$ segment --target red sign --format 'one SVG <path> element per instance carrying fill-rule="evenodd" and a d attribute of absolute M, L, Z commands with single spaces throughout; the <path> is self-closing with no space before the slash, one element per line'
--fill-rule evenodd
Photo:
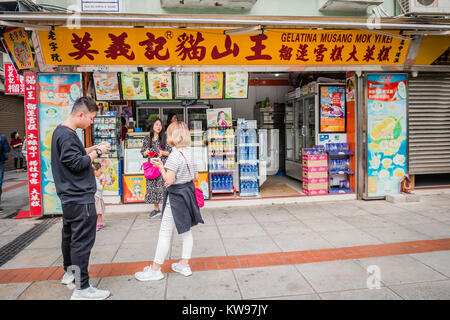
<path fill-rule="evenodd" d="M 37 77 L 36 73 L 24 73 L 25 94 L 24 99 L 25 106 L 26 128 L 26 138 L 27 154 L 28 170 L 29 192 L 30 214 L 32 216 L 38 216 L 42 215 L 42 203 L 41 180 L 39 141 L 38 111 L 37 94 Z"/>
<path fill-rule="evenodd" d="M 5 94 L 24 94 L 24 86 L 23 77 L 19 75 L 15 69 L 14 65 L 11 63 L 5 63 Z"/>

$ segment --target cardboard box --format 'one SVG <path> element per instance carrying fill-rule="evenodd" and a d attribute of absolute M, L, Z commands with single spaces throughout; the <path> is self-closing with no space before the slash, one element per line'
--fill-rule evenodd
<path fill-rule="evenodd" d="M 327 167 L 328 163 L 327 160 L 303 160 L 302 163 L 303 166 L 306 167 Z"/>
<path fill-rule="evenodd" d="M 327 172 L 328 170 L 328 166 L 303 166 L 303 172 Z"/>
<path fill-rule="evenodd" d="M 302 190 L 304 194 L 313 196 L 314 195 L 324 195 L 328 194 L 328 189 L 314 190 L 310 190 L 304 189 Z"/>
<path fill-rule="evenodd" d="M 303 179 L 303 183 L 311 184 L 322 183 L 328 183 L 328 177 L 325 177 L 321 178 L 305 178 Z"/>
<path fill-rule="evenodd" d="M 308 179 L 323 178 L 328 178 L 328 172 L 311 172 L 303 171 L 303 175 L 302 173 L 304 179 Z"/>
<path fill-rule="evenodd" d="M 303 189 L 310 190 L 319 190 L 328 189 L 328 184 L 327 182 L 323 183 L 317 183 L 309 184 L 304 181 L 303 184 Z"/>
<path fill-rule="evenodd" d="M 311 161 L 326 160 L 328 159 L 327 154 L 321 155 L 307 155 L 303 154 L 302 156 L 302 160 Z"/>

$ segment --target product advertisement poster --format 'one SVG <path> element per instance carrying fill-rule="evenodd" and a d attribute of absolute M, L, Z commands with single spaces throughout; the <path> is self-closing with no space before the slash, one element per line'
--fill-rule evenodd
<path fill-rule="evenodd" d="M 96 100 L 121 100 L 120 95 L 118 78 L 116 73 L 93 73 L 93 78 L 95 86 L 96 96 Z"/>
<path fill-rule="evenodd" d="M 118 192 L 119 190 L 119 161 L 118 159 L 108 158 L 100 158 L 99 161 L 101 163 L 102 167 L 102 171 L 104 174 L 106 179 L 106 183 L 104 187 L 105 192 L 106 191 L 111 191 Z"/>
<path fill-rule="evenodd" d="M 177 72 L 175 75 L 175 99 L 197 99 L 198 95 L 197 94 L 197 85 L 198 87 L 197 73 L 193 72 Z"/>
<path fill-rule="evenodd" d="M 323 133 L 329 132 L 338 133 L 346 133 L 346 114 L 345 95 L 346 91 L 344 85 L 340 86 L 336 85 L 320 85 L 319 87 L 320 97 L 319 95 L 320 101 L 320 132 Z"/>
<path fill-rule="evenodd" d="M 124 100 L 143 100 L 147 99 L 147 93 L 145 79 L 145 72 L 121 72 L 122 95 Z"/>
<path fill-rule="evenodd" d="M 230 108 L 218 108 L 214 109 L 207 109 L 207 123 L 208 127 L 231 127 L 232 125 L 232 109 Z"/>
<path fill-rule="evenodd" d="M 158 100 L 162 100 L 173 99 L 172 86 L 172 72 L 164 72 L 160 73 L 156 72 L 148 72 L 147 75 L 149 89 L 149 93 L 150 99 Z"/>
<path fill-rule="evenodd" d="M 204 199 L 208 200 L 209 198 L 209 191 L 208 174 L 207 172 L 201 173 L 199 171 L 199 181 L 195 183 L 195 187 L 199 188 L 203 193 Z"/>
<path fill-rule="evenodd" d="M 368 108 L 367 119 L 367 129 L 368 135 L 367 139 L 368 147 L 368 188 L 367 193 L 368 197 L 382 197 L 388 194 L 395 194 L 400 192 L 400 180 L 407 172 L 407 78 L 406 74 L 369 74 L 367 77 L 367 104 Z"/>
<path fill-rule="evenodd" d="M 123 203 L 134 203 L 145 202 L 146 186 L 146 180 L 144 175 L 135 175 L 131 176 L 123 176 Z"/>
<path fill-rule="evenodd" d="M 248 87 L 249 77 L 248 72 L 226 72 L 225 79 L 226 77 L 225 84 L 225 99 L 248 99 Z"/>
<path fill-rule="evenodd" d="M 223 99 L 223 72 L 200 72 L 200 99 Z"/>
<path fill-rule="evenodd" d="M 38 77 L 39 99 L 40 148 L 41 156 L 41 173 L 43 201 L 43 213 L 55 213 L 62 212 L 61 204 L 58 196 L 57 196 L 51 169 L 51 142 L 54 129 L 61 123 L 67 119 L 72 109 L 74 102 L 82 95 L 81 78 L 81 74 L 70 74 L 56 75 L 40 74 Z M 77 131 L 79 136 L 81 130 Z"/>
<path fill-rule="evenodd" d="M 34 68 L 34 61 L 32 52 L 29 41 L 28 36 L 24 28 L 17 28 L 10 31 L 4 33 L 3 38 L 11 54 L 13 60 L 19 69 L 29 69 Z"/>

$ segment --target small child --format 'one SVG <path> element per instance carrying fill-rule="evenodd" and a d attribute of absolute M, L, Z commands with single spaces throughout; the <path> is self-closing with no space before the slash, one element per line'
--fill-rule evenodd
<path fill-rule="evenodd" d="M 97 227 L 96 230 L 98 231 L 103 228 L 105 226 L 102 221 L 102 215 L 105 211 L 105 205 L 103 199 L 103 189 L 106 183 L 106 179 L 104 175 L 101 170 L 101 164 L 97 162 L 93 164 L 93 168 L 97 186 L 97 190 L 95 194 L 95 205 L 98 217 Z"/>

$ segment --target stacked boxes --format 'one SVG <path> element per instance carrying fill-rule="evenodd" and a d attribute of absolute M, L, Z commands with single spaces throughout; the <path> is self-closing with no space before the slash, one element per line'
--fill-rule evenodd
<path fill-rule="evenodd" d="M 303 180 L 303 192 L 307 195 L 321 195 L 328 194 L 328 165 L 327 154 L 325 153 L 322 154 L 318 149 L 303 149 L 302 154 Z"/>

